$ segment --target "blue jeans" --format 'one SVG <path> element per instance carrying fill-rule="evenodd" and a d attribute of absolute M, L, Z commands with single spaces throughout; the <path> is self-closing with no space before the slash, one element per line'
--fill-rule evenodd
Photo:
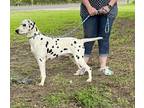
<path fill-rule="evenodd" d="M 109 15 L 97 15 L 89 17 L 89 18 L 83 25 L 84 33 L 84 37 L 87 38 L 99 37 L 103 37 L 103 39 L 102 40 L 98 40 L 99 54 L 101 56 L 105 56 L 106 54 L 106 57 L 109 53 L 109 42 L 110 34 L 114 19 L 115 19 L 115 16 L 112 16 L 113 14 Z M 84 44 L 85 48 L 85 55 L 90 55 L 94 44 L 94 42 L 88 42 Z M 82 13 L 81 15 L 83 21 L 88 15 L 88 13 L 86 12 L 81 12 Z"/>

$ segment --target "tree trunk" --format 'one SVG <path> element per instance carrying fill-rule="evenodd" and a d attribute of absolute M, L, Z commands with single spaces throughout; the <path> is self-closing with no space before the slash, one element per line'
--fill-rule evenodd
<path fill-rule="evenodd" d="M 32 0 L 31 1 L 31 5 L 33 5 L 34 1 Z"/>

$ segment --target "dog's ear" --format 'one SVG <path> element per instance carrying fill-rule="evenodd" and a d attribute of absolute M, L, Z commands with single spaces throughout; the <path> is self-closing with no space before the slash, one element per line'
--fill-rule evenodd
<path fill-rule="evenodd" d="M 33 27 L 34 29 L 35 23 L 34 21 L 31 29 L 32 31 Z"/>
<path fill-rule="evenodd" d="M 35 25 L 35 22 L 33 22 L 33 25 Z"/>

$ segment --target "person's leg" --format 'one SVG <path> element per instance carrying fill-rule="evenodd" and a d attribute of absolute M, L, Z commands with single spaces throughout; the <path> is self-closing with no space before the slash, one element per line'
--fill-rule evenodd
<path fill-rule="evenodd" d="M 84 38 L 92 38 L 97 36 L 97 16 L 93 16 L 89 17 L 86 21 L 87 22 L 84 22 L 83 26 Z M 84 60 L 87 64 L 88 63 L 90 56 L 94 43 L 95 42 L 88 42 L 84 44 L 85 50 Z M 85 20 L 85 19 L 88 15 L 88 13 L 84 11 L 85 10 L 81 8 L 81 13 L 80 11 L 81 15 L 82 21 Z M 83 68 L 78 70 L 76 71 L 80 74 L 78 75 L 83 75 L 85 73 L 85 69 L 84 70 Z"/>
<path fill-rule="evenodd" d="M 99 17 L 98 21 L 99 19 L 98 32 L 98 36 L 102 36 L 103 38 L 103 40 L 99 40 L 98 42 L 99 48 L 99 55 L 100 69 L 107 69 L 107 61 L 109 53 L 109 41 L 111 29 L 114 19 L 110 18 L 106 16 L 99 16 Z M 112 73 L 112 70 L 111 72 L 110 69 L 108 74 L 106 73 L 104 74 L 109 75 L 113 74 Z"/>
<path fill-rule="evenodd" d="M 84 38 L 92 38 L 97 36 L 97 16 L 92 16 L 83 24 L 84 34 Z M 86 64 L 88 61 L 93 48 L 94 42 L 88 42 L 84 44 L 85 48 L 85 55 L 84 57 Z"/>

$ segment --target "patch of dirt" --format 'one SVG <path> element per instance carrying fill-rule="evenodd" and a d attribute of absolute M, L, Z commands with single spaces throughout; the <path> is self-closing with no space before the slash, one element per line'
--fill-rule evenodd
<path fill-rule="evenodd" d="M 93 80 L 90 84 L 85 82 L 87 78 L 87 74 L 83 76 L 73 76 L 73 73 L 77 70 L 77 66 L 67 57 L 60 57 L 60 58 L 48 61 L 46 65 L 47 76 L 44 87 L 40 87 L 36 85 L 40 80 L 40 75 L 39 68 L 34 57 L 30 51 L 30 47 L 28 42 L 22 43 L 16 42 L 12 43 L 11 48 L 10 69 L 11 67 L 11 78 L 19 79 L 28 77 L 34 80 L 32 84 L 19 84 L 11 83 L 11 107 L 14 108 L 50 108 L 43 102 L 43 98 L 47 95 L 53 93 L 62 91 L 69 95 L 73 94 L 74 92 L 86 87 L 91 86 L 101 87 L 104 86 L 111 89 L 112 96 L 112 100 L 114 104 L 115 108 L 133 108 L 134 104 L 134 22 L 130 21 L 118 20 L 115 28 L 119 28 L 120 32 L 114 32 L 114 31 L 119 29 L 114 29 L 112 39 L 111 46 L 111 53 L 108 64 L 113 70 L 115 74 L 112 76 L 105 76 L 98 72 L 98 58 L 97 43 L 95 46 L 91 58 L 92 65 L 91 66 L 93 70 Z M 70 99 L 68 104 L 60 106 L 60 108 L 80 108 L 75 101 Z M 130 26 L 132 27 L 133 31 L 125 30 Z M 121 39 L 125 36 L 127 36 L 128 40 L 124 41 Z M 118 36 L 121 32 L 123 37 Z M 126 103 L 122 100 L 126 98 Z M 124 23 L 127 26 L 123 26 Z"/>

